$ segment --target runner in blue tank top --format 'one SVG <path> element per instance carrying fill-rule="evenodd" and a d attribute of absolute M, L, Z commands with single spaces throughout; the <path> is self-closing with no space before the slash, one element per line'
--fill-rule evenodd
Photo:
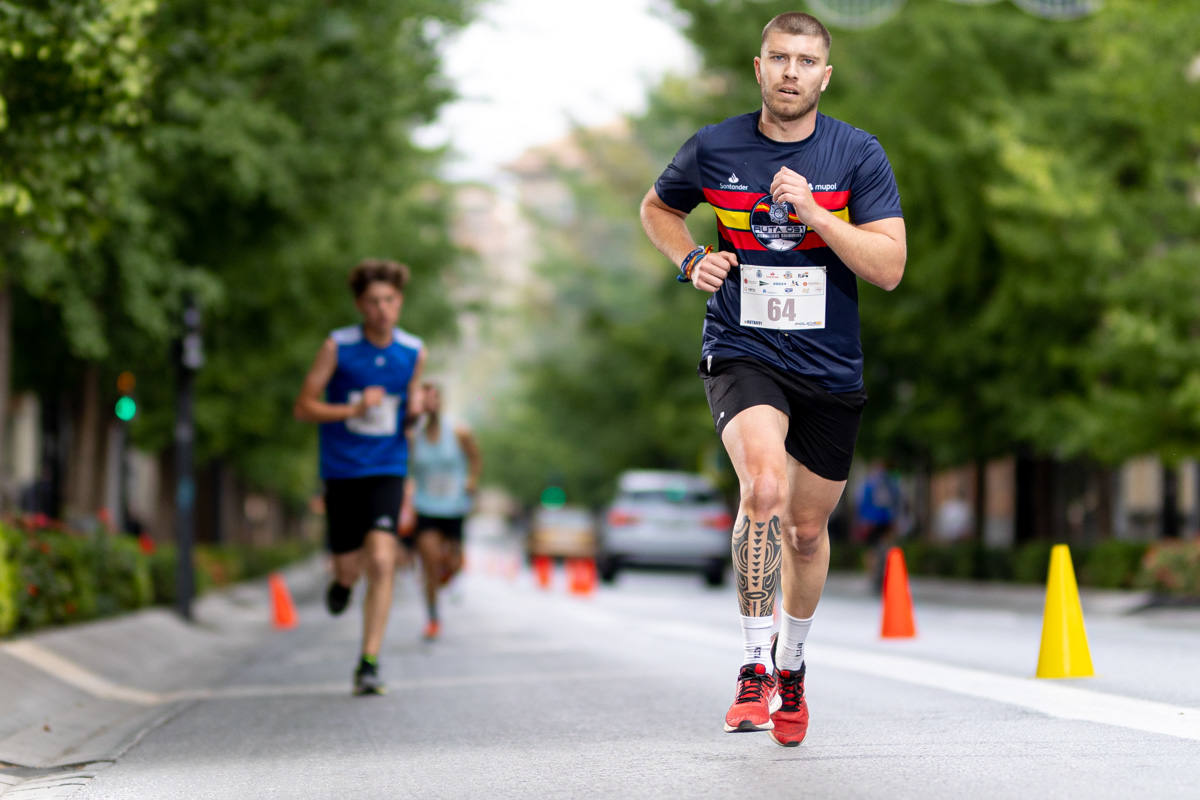
<path fill-rule="evenodd" d="M 393 579 L 399 552 L 397 538 L 402 516 L 411 516 L 411 509 L 404 509 L 408 458 L 406 424 L 420 412 L 419 380 L 426 353 L 419 338 L 396 327 L 409 274 L 408 267 L 390 261 L 364 260 L 351 271 L 350 284 L 363 323 L 333 331 L 319 350 L 293 409 L 297 420 L 320 423 L 320 473 L 324 481 L 328 545 L 333 557 L 334 577 L 326 593 L 327 608 L 336 616 L 346 609 L 354 585 L 364 572 L 367 580 L 361 657 L 353 679 L 357 694 L 383 694 L 377 661 L 392 601 Z"/>
<path fill-rule="evenodd" d="M 481 453 L 470 428 L 444 413 L 442 391 L 436 383 L 427 382 L 422 385 L 424 421 L 412 434 L 411 478 L 414 485 L 414 505 L 416 512 L 416 547 L 421 557 L 428 619 L 424 634 L 427 640 L 436 639 L 440 633 L 437 598 L 440 590 L 452 580 L 463 564 L 464 520 L 472 509 L 482 467 Z"/>
<path fill-rule="evenodd" d="M 781 746 L 798 746 L 807 732 L 803 647 L 829 568 L 828 520 L 844 489 L 864 402 L 857 295 L 859 278 L 889 291 L 900 283 L 906 259 L 906 236 L 895 179 L 883 149 L 873 136 L 818 112 L 818 102 L 831 77 L 829 32 L 814 16 L 795 12 L 778 15 L 765 26 L 754 67 L 762 98 L 761 109 L 702 129 L 683 145 L 642 201 L 641 220 L 652 243 L 681 268 L 680 279 L 711 295 L 707 302 L 700 367 L 715 425 L 740 481 L 740 503 L 732 544 L 744 641 L 735 697 L 723 723 L 727 732 L 768 730 Z M 701 202 L 710 203 L 717 215 L 717 248 L 696 246 L 685 224 L 686 215 Z M 782 595 L 783 612 L 777 637 L 772 632 L 777 589 Z"/>

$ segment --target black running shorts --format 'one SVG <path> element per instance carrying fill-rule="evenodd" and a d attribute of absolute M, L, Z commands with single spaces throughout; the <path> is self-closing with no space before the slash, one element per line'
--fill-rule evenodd
<path fill-rule="evenodd" d="M 404 497 L 405 478 L 401 476 L 382 475 L 353 478 L 325 479 L 325 501 L 327 528 L 327 546 L 333 554 L 342 554 L 352 552 L 362 547 L 368 532 L 374 530 L 397 534 L 398 520 Z"/>
<path fill-rule="evenodd" d="M 726 424 L 741 411 L 756 405 L 769 405 L 789 415 L 789 427 L 784 443 L 786 452 L 818 476 L 835 481 L 843 481 L 848 478 L 861 417 L 867 398 L 865 391 L 832 394 L 810 379 L 782 371 L 754 359 L 740 358 L 702 360 L 699 367 L 717 433 L 721 435 Z"/>
<path fill-rule="evenodd" d="M 446 540 L 462 544 L 463 540 L 464 517 L 460 516 L 452 517 L 443 517 L 418 514 L 415 531 L 418 536 L 428 530 L 437 530 Z"/>

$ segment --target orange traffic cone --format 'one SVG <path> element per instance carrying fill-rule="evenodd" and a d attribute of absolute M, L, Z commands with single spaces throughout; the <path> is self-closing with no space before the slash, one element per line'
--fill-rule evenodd
<path fill-rule="evenodd" d="M 533 568 L 538 586 L 543 589 L 548 589 L 551 585 L 553 566 L 551 559 L 548 556 L 540 555 L 533 558 Z"/>
<path fill-rule="evenodd" d="M 594 560 L 585 558 L 578 558 L 567 561 L 568 581 L 571 593 L 585 596 L 591 594 L 595 588 L 596 576 Z"/>
<path fill-rule="evenodd" d="M 279 629 L 290 629 L 297 625 L 297 614 L 292 599 L 281 574 L 272 572 L 269 577 L 269 585 L 272 603 L 273 625 Z"/>
<path fill-rule="evenodd" d="M 915 625 L 907 572 L 902 550 L 898 547 L 894 547 L 889 550 L 885 567 L 882 597 L 883 606 L 881 636 L 885 638 L 909 638 L 915 636 Z"/>

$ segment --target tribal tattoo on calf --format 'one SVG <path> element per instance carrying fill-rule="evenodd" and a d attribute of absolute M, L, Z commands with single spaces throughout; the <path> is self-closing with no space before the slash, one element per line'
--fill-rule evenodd
<path fill-rule="evenodd" d="M 776 594 L 779 585 L 782 556 L 780 517 L 774 516 L 767 522 L 752 522 L 747 514 L 733 532 L 732 551 L 740 607 L 742 616 L 767 616 L 773 614 Z"/>

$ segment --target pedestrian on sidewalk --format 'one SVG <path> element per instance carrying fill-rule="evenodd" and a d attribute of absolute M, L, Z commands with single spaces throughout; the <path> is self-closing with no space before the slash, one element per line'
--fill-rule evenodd
<path fill-rule="evenodd" d="M 856 538 L 866 545 L 867 572 L 870 577 L 871 585 L 876 594 L 882 594 L 884 568 L 888 551 L 896 543 L 897 521 L 902 509 L 903 499 L 899 483 L 889 470 L 886 462 L 879 460 L 872 462 L 860 489 L 856 505 L 859 534 Z"/>
<path fill-rule="evenodd" d="M 858 278 L 890 291 L 901 281 L 906 259 L 906 238 L 897 186 L 885 152 L 873 135 L 818 112 L 818 103 L 831 78 L 829 31 L 813 15 L 792 12 L 774 17 L 763 29 L 760 52 L 752 61 L 762 97 L 762 108 L 701 129 L 682 146 L 641 203 L 641 219 L 652 244 L 681 268 L 679 279 L 709 294 L 699 365 L 716 428 L 739 478 L 740 504 L 733 532 L 733 552 L 743 636 L 735 699 L 724 720 L 727 732 L 770 730 L 777 744 L 798 746 L 808 729 L 803 649 L 829 568 L 828 520 L 844 490 L 865 401 L 858 310 Z M 711 204 L 717 216 L 718 247 L 696 245 L 684 220 L 701 201 Z M 776 640 L 773 618 L 777 593 L 782 593 L 781 625 Z"/>
<path fill-rule="evenodd" d="M 320 347 L 293 408 L 296 419 L 319 424 L 320 473 L 324 482 L 328 548 L 332 554 L 334 575 L 326 594 L 327 609 L 336 616 L 347 608 L 355 582 L 365 574 L 367 587 L 363 608 L 363 633 L 361 655 L 353 679 L 356 694 L 381 694 L 386 690 L 379 673 L 378 659 L 392 601 L 394 576 L 399 552 L 398 531 L 403 513 L 409 457 L 406 425 L 421 411 L 418 387 L 426 352 L 420 339 L 396 326 L 410 274 L 408 267 L 392 261 L 369 259 L 358 264 L 350 273 L 349 282 L 362 322 L 334 330 Z"/>
<path fill-rule="evenodd" d="M 472 511 L 482 467 L 482 456 L 472 431 L 467 425 L 444 412 L 442 389 L 436 382 L 425 382 L 422 386 L 423 420 L 412 435 L 412 481 L 415 487 L 414 503 L 417 516 L 415 546 L 422 562 L 423 582 L 428 617 L 423 637 L 431 641 L 439 637 L 438 595 L 453 579 L 462 568 L 465 517 Z"/>

